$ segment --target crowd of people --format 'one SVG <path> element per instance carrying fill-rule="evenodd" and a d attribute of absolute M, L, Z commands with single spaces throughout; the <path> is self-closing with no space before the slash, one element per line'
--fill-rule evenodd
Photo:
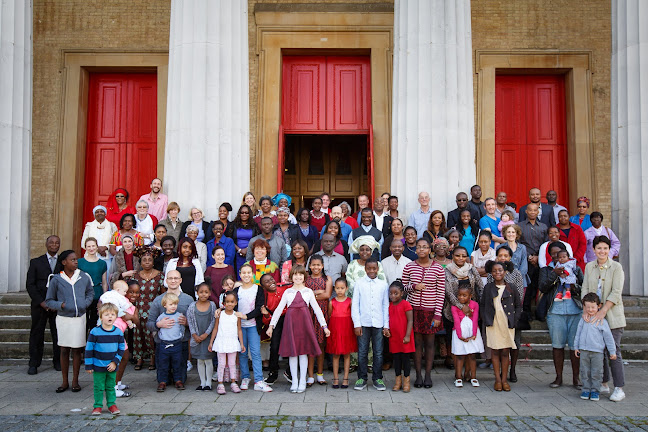
<path fill-rule="evenodd" d="M 454 385 L 480 387 L 476 368 L 493 369 L 495 391 L 509 391 L 518 378 L 516 368 L 523 330 L 529 330 L 531 319 L 546 320 L 551 336 L 556 377 L 550 387 L 561 387 L 565 348 L 569 348 L 574 386 L 582 390 L 581 398 L 596 400 L 614 384 L 610 400 L 623 400 L 624 372 L 620 347 L 625 321 L 621 294 L 624 282 L 623 270 L 618 262 L 619 240 L 611 229 L 603 225 L 603 214 L 589 211 L 590 201 L 585 197 L 577 198 L 578 213 L 571 217 L 553 190 L 546 193 L 543 204 L 539 188 L 529 190 L 529 202 L 518 210 L 503 191 L 483 202 L 479 185 L 456 195 L 457 208 L 446 213 L 432 209 L 428 192 L 418 193 L 419 208 L 407 218 L 399 212 L 398 197 L 385 193 L 371 202 L 367 194 L 357 197 L 357 212 L 346 201 L 334 207 L 327 192 L 312 200 L 312 209 L 302 208 L 293 213 L 291 197 L 283 193 L 257 198 L 246 192 L 233 218 L 234 207 L 225 201 L 211 223 L 200 208 L 191 208 L 183 222 L 179 205 L 162 194 L 162 181 L 154 178 L 149 194 L 141 196 L 133 207 L 127 190 L 117 188 L 106 206 L 97 205 L 82 235 L 83 258 L 70 249 L 59 253 L 60 239 L 53 235 L 46 240 L 47 253 L 30 261 L 26 287 L 32 299 L 29 374 L 37 374 L 42 361 L 45 326 L 49 321 L 54 347 L 54 367 L 62 372 L 62 383 L 55 392 L 81 391 L 78 378 L 82 359 L 95 380 L 95 415 L 102 412 L 104 392 L 110 412 L 117 413 L 116 398 L 131 396 L 122 378 L 129 359 L 136 369 L 156 370 L 159 393 L 171 386 L 184 391 L 188 370 L 196 366 L 200 379 L 197 391 L 211 391 L 213 380 L 218 394 L 252 389 L 268 393 L 281 377 L 291 382 L 291 392 L 300 393 L 315 384 L 326 385 L 325 364 L 332 368 L 332 387 L 387 390 L 382 371 L 395 368 L 394 392 L 433 386 L 431 371 L 437 354 L 448 369 L 454 369 Z M 70 353 L 73 360 L 71 386 L 68 379 Z M 280 358 L 289 360 L 280 378 Z M 354 368 L 358 379 L 348 381 Z M 411 359 L 415 376 L 410 382 Z"/>

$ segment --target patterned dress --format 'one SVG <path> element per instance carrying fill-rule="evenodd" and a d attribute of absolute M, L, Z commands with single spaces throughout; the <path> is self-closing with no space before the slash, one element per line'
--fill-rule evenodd
<path fill-rule="evenodd" d="M 155 352 L 154 340 L 152 334 L 146 327 L 150 306 L 154 299 L 162 293 L 164 289 L 163 283 L 164 275 L 161 271 L 158 275 L 149 280 L 144 279 L 139 271 L 132 278 L 137 280 L 140 286 L 140 297 L 135 305 L 138 309 L 140 320 L 140 324 L 134 330 L 132 356 L 137 360 L 143 360 L 147 358 L 152 358 Z"/>
<path fill-rule="evenodd" d="M 326 290 L 327 277 L 321 277 L 315 278 L 308 276 L 305 282 L 306 286 L 314 291 L 322 290 Z M 326 339 L 324 332 L 324 330 L 319 323 L 315 314 L 311 311 L 312 319 L 314 328 L 318 343 L 322 345 Z M 316 300 L 322 312 L 327 323 L 329 319 L 328 308 L 329 299 L 322 300 Z"/>

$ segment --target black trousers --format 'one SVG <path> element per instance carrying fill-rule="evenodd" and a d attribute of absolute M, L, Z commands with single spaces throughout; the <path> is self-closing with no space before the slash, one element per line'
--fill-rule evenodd
<path fill-rule="evenodd" d="M 394 365 L 395 375 L 398 376 L 402 374 L 406 377 L 410 377 L 410 368 L 411 370 L 410 361 L 410 353 L 392 353 L 393 363 Z"/>
<path fill-rule="evenodd" d="M 270 343 L 269 371 L 272 373 L 278 373 L 279 369 L 279 350 L 283 327 L 284 321 L 285 316 L 281 316 L 273 330 L 272 337 Z"/>
<path fill-rule="evenodd" d="M 531 311 L 531 306 L 536 296 L 538 291 L 539 273 L 539 267 L 529 264 L 528 269 L 528 274 L 530 278 L 530 282 L 528 285 L 523 301 L 523 319 L 528 320 L 532 318 Z"/>
<path fill-rule="evenodd" d="M 29 367 L 40 367 L 43 355 L 45 338 L 45 332 L 48 321 L 49 323 L 53 346 L 53 361 L 54 365 L 60 365 L 60 350 L 58 343 L 56 324 L 56 311 L 47 311 L 38 304 L 31 303 L 31 313 L 32 323 L 30 331 L 29 344 L 29 355 L 30 353 Z"/>

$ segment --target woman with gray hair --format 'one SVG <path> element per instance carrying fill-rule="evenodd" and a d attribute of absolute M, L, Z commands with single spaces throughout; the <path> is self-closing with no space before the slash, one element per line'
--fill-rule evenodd
<path fill-rule="evenodd" d="M 207 257 L 207 249 L 206 244 L 202 242 L 197 240 L 199 229 L 194 225 L 189 225 L 186 229 L 186 236 L 194 241 L 196 248 L 197 254 L 204 274 L 206 269 Z"/>
<path fill-rule="evenodd" d="M 353 229 L 355 229 L 359 227 L 358 223 L 357 222 L 354 218 L 350 217 L 351 213 L 351 207 L 348 202 L 344 201 L 339 204 L 343 214 L 341 221 L 346 223 L 348 225 Z"/>
<path fill-rule="evenodd" d="M 135 217 L 136 221 L 136 228 L 144 241 L 144 244 L 148 246 L 155 241 L 154 227 L 158 225 L 158 221 L 156 217 L 148 213 L 149 209 L 149 205 L 147 201 L 143 200 L 139 200 L 136 204 L 136 213 Z"/>

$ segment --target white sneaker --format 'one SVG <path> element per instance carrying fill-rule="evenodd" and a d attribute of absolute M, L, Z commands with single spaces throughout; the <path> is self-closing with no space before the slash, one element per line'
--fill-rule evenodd
<path fill-rule="evenodd" d="M 193 366 L 190 360 L 188 360 L 187 363 L 187 372 L 191 371 L 193 368 Z"/>
<path fill-rule="evenodd" d="M 218 372 L 214 372 L 212 376 L 212 381 L 218 381 Z"/>
<path fill-rule="evenodd" d="M 254 388 L 255 391 L 267 392 L 271 392 L 273 391 L 272 387 L 271 387 L 264 382 L 262 381 L 258 381 L 260 382 L 255 383 Z"/>
<path fill-rule="evenodd" d="M 462 379 L 456 379 L 454 383 L 455 387 L 459 388 L 463 387 L 463 383 Z"/>
<path fill-rule="evenodd" d="M 608 385 L 607 384 L 603 384 L 600 386 L 599 393 L 602 394 L 608 394 L 610 393 L 610 389 Z"/>
<path fill-rule="evenodd" d="M 119 390 L 126 390 L 130 388 L 129 385 L 125 384 L 124 384 L 120 382 L 120 383 L 117 384 L 117 386 Z"/>
<path fill-rule="evenodd" d="M 241 382 L 240 389 L 243 390 L 248 390 L 249 386 L 250 380 L 249 378 L 243 378 Z"/>
<path fill-rule="evenodd" d="M 474 387 L 480 387 L 480 384 L 478 380 L 476 379 L 471 379 L 470 382 L 471 380 L 471 385 Z"/>
<path fill-rule="evenodd" d="M 619 402 L 623 400 L 626 396 L 622 388 L 620 387 L 615 387 L 610 397 L 610 401 L 617 402 Z"/>

